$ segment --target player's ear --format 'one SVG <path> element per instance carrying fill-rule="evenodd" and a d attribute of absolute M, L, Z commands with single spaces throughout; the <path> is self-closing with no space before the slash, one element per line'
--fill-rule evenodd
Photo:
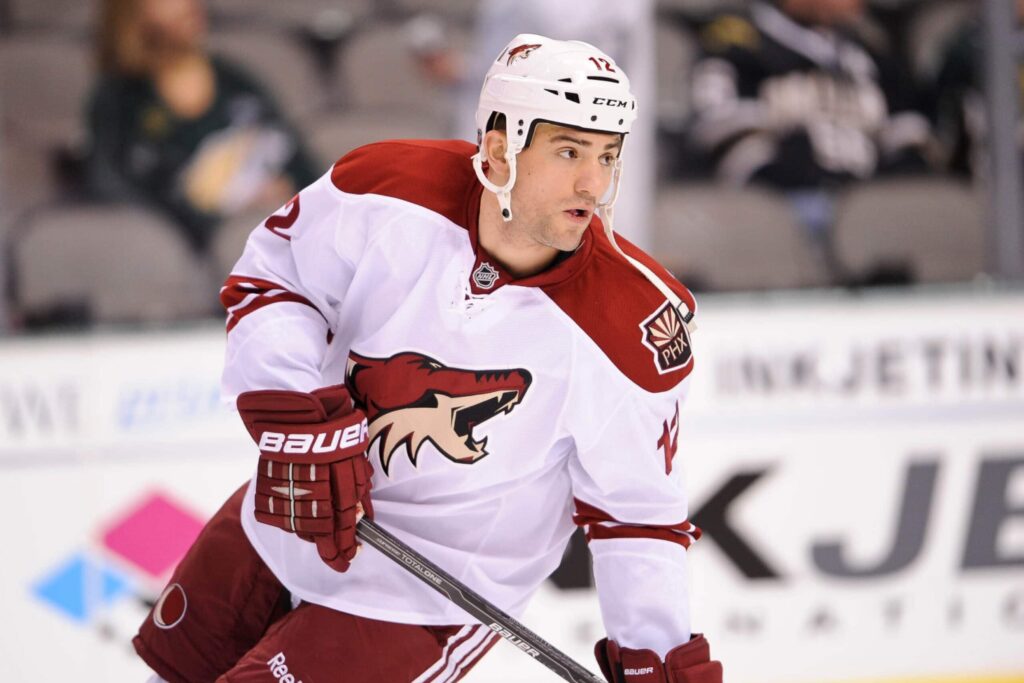
<path fill-rule="evenodd" d="M 489 169 L 489 174 L 494 182 L 501 184 L 507 179 L 509 171 L 505 156 L 508 148 L 506 132 L 499 130 L 491 130 L 486 133 L 484 139 L 484 149 Z"/>

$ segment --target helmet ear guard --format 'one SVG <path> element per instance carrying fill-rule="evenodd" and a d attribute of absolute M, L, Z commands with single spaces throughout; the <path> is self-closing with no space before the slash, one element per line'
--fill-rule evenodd
<path fill-rule="evenodd" d="M 512 217 L 511 208 L 511 190 L 515 183 L 517 176 L 516 155 L 510 147 L 506 147 L 505 159 L 509 166 L 509 178 L 504 186 L 499 186 L 489 180 L 483 168 L 483 161 L 484 152 L 481 144 L 481 150 L 471 158 L 473 166 L 479 180 L 484 187 L 496 195 L 501 211 L 502 218 L 506 222 L 510 222 Z"/>

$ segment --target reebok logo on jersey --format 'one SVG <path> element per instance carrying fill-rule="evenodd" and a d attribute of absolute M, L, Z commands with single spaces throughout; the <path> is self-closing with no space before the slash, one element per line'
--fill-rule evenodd
<path fill-rule="evenodd" d="M 261 434 L 258 446 L 263 453 L 277 453 L 281 452 L 290 454 L 317 453 L 326 453 L 358 445 L 368 435 L 368 425 L 365 418 L 361 423 L 350 425 L 344 429 L 335 430 L 329 437 L 328 432 L 321 432 L 316 434 L 308 433 L 296 433 L 286 434 L 278 432 L 266 431 Z"/>
<path fill-rule="evenodd" d="M 369 436 L 370 444 L 379 443 L 379 458 L 384 473 L 388 475 L 394 452 L 404 446 L 411 462 L 415 467 L 421 447 L 428 442 L 442 455 L 453 462 L 471 464 L 486 456 L 487 438 L 477 439 L 474 435 L 474 428 L 499 415 L 510 413 L 523 399 L 532 381 L 531 373 L 524 369 L 472 370 L 448 367 L 430 357 L 414 352 L 402 352 L 387 358 L 369 358 L 353 352 L 349 357 L 346 383 L 358 406 L 366 411 L 370 426 Z"/>
<path fill-rule="evenodd" d="M 521 60 L 525 60 L 535 50 L 540 48 L 541 44 L 523 44 L 510 49 L 507 54 L 507 66 L 511 66 L 514 61 Z M 501 58 L 499 57 L 499 62 Z"/>
<path fill-rule="evenodd" d="M 662 306 L 641 323 L 642 341 L 654 354 L 655 365 L 660 375 L 683 368 L 691 363 L 692 359 L 689 331 L 676 309 L 669 301 Z"/>
<path fill-rule="evenodd" d="M 272 675 L 281 683 L 303 683 L 295 678 L 293 674 L 289 672 L 289 669 L 286 663 L 286 658 L 283 652 L 279 652 L 273 657 L 267 661 L 267 665 Z"/>

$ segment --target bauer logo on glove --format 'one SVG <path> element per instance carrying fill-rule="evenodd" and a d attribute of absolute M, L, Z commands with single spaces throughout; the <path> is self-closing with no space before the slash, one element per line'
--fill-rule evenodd
<path fill-rule="evenodd" d="M 369 440 L 367 419 L 363 412 L 354 407 L 347 388 L 339 385 L 308 393 L 280 390 L 245 392 L 238 397 L 239 412 L 250 434 L 261 450 L 256 479 L 255 516 L 258 521 L 292 533 L 315 544 L 322 560 L 338 572 L 346 571 L 359 548 L 354 528 L 363 514 L 372 519 L 373 511 L 369 495 L 373 470 L 365 454 Z"/>
<path fill-rule="evenodd" d="M 287 434 L 279 432 L 266 431 L 261 434 L 258 445 L 259 449 L 263 452 L 282 452 L 291 454 L 316 453 L 331 453 L 339 448 L 343 449 L 358 445 L 368 437 L 368 425 L 365 419 L 359 424 L 351 425 L 343 430 L 335 430 L 330 442 L 326 443 L 328 435 L 324 432 L 315 433 L 295 433 Z"/>

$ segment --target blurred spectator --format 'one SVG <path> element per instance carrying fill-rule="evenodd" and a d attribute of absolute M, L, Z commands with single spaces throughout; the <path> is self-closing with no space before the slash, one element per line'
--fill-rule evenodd
<path fill-rule="evenodd" d="M 927 118 L 915 109 L 917 96 L 895 61 L 861 35 L 857 26 L 865 20 L 863 0 L 778 0 L 772 3 L 754 1 L 746 14 L 729 13 L 712 20 L 700 33 L 701 57 L 695 65 L 692 84 L 695 115 L 691 131 L 694 146 L 706 155 L 720 179 L 737 185 L 760 183 L 785 191 L 813 242 L 827 260 L 829 231 L 834 221 L 835 190 L 848 181 L 870 178 L 886 171 L 926 171 L 925 152 L 931 135 Z"/>
<path fill-rule="evenodd" d="M 935 81 L 935 126 L 944 154 L 947 168 L 955 173 L 973 175 L 978 173 L 986 135 L 987 121 L 983 87 L 984 79 L 983 59 L 984 55 L 983 32 L 977 12 L 951 39 L 945 49 Z M 1021 93 L 1021 101 L 1024 106 L 1024 67 L 1019 67 L 1018 87 Z M 1024 0 L 1016 0 L 1017 23 L 1024 21 Z M 1018 127 L 1018 146 L 1024 149 L 1024 124 Z"/>
<path fill-rule="evenodd" d="M 88 152 L 87 181 L 91 191 L 102 198 L 144 200 L 155 204 L 175 218 L 197 252 L 205 248 L 221 219 L 249 208 L 275 208 L 318 175 L 295 130 L 283 118 L 271 96 L 244 71 L 204 50 L 207 22 L 203 0 L 104 0 L 101 7 L 97 46 L 100 76 L 90 99 L 88 119 L 91 140 Z"/>

